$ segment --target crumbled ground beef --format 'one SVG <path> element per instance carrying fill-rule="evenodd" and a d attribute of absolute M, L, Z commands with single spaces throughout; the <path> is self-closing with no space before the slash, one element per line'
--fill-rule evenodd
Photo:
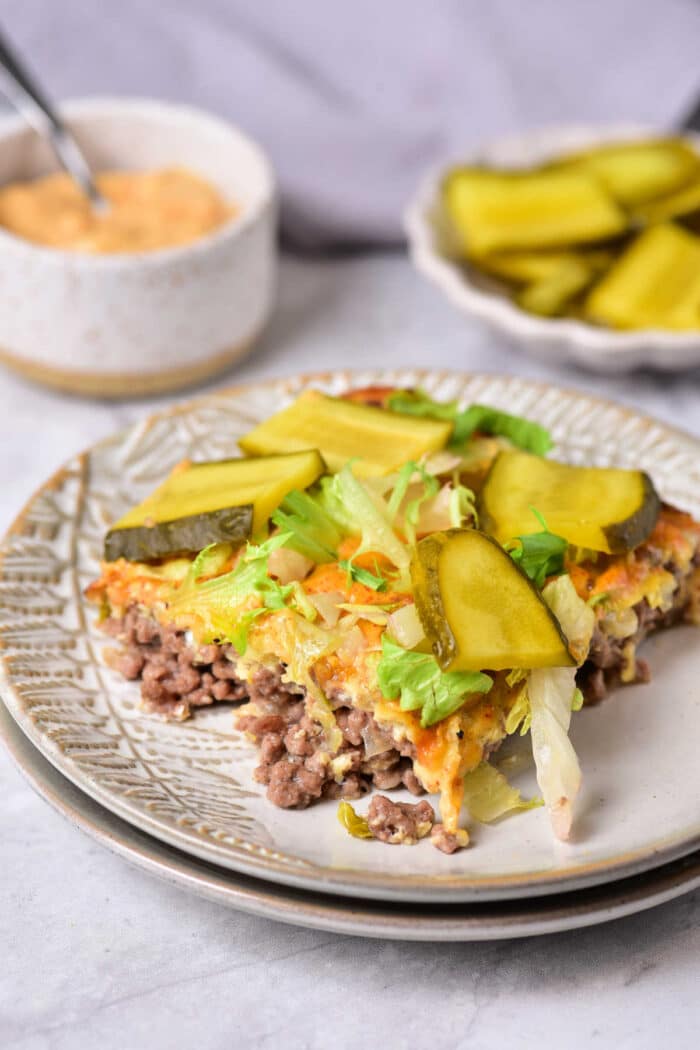
<path fill-rule="evenodd" d="M 429 834 L 435 821 L 435 813 L 431 805 L 426 800 L 415 804 L 393 802 L 383 795 L 374 795 L 370 803 L 367 814 L 367 822 L 374 837 L 385 843 L 411 845 Z"/>
<path fill-rule="evenodd" d="M 383 790 L 404 786 L 414 794 L 423 794 L 424 790 L 413 771 L 411 758 L 412 746 L 407 742 L 398 749 L 390 735 L 379 727 L 370 713 L 340 705 L 347 704 L 348 698 L 340 694 L 331 698 L 338 726 L 343 734 L 343 744 L 332 760 L 323 751 L 323 733 L 320 727 L 305 714 L 303 696 L 298 687 L 282 683 L 283 668 L 266 669 L 257 673 L 249 684 L 251 703 L 242 708 L 237 718 L 237 727 L 250 734 L 260 746 L 260 761 L 254 773 L 255 780 L 267 785 L 267 798 L 282 808 L 304 808 L 318 798 L 353 800 L 359 798 L 375 786 Z M 366 758 L 365 735 L 371 738 L 376 753 Z"/>
<path fill-rule="evenodd" d="M 237 676 L 235 665 L 231 659 L 235 654 L 230 646 L 209 645 L 197 649 L 188 642 L 184 631 L 162 626 L 133 606 L 122 618 L 110 618 L 103 623 L 104 630 L 119 641 L 122 649 L 109 651 L 107 662 L 129 680 L 140 679 L 143 705 L 147 711 L 176 719 L 186 719 L 193 708 L 209 705 L 217 701 L 237 701 L 247 696 L 247 689 Z"/>
<path fill-rule="evenodd" d="M 439 823 L 434 825 L 431 836 L 431 841 L 434 846 L 442 852 L 447 854 L 451 854 L 466 846 L 469 840 L 467 832 L 461 829 L 453 833 L 446 831 L 443 824 Z"/>
<path fill-rule="evenodd" d="M 596 703 L 605 698 L 609 691 L 621 683 L 621 675 L 626 663 L 625 648 L 631 642 L 636 648 L 650 634 L 660 629 L 668 627 L 684 619 L 689 603 L 689 593 L 687 587 L 679 586 L 671 609 L 665 612 L 651 608 L 645 599 L 634 607 L 638 622 L 637 630 L 630 638 L 619 639 L 605 633 L 595 626 L 588 657 L 578 673 L 577 682 L 583 693 L 586 704 Z M 650 678 L 650 671 L 647 661 L 635 656 L 634 674 L 630 682 L 647 682 Z"/>

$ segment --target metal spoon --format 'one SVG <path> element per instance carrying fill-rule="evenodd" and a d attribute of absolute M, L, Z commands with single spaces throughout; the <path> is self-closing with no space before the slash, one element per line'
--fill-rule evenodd
<path fill-rule="evenodd" d="M 0 66 L 5 70 L 8 89 L 5 93 L 8 100 L 37 132 L 48 140 L 60 165 L 77 183 L 89 199 L 95 211 L 109 209 L 109 204 L 97 189 L 87 160 L 72 134 L 64 124 L 24 66 L 4 34 L 0 30 Z"/>

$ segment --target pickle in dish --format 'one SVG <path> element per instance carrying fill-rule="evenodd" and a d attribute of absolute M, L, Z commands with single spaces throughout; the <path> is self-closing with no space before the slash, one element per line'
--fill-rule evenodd
<path fill-rule="evenodd" d="M 678 137 L 607 144 L 556 158 L 534 169 L 455 168 L 445 177 L 442 202 L 456 252 L 468 265 L 496 279 L 522 310 L 545 317 L 573 317 L 614 329 L 700 330 L 700 286 L 697 279 L 700 244 L 700 156 L 690 142 Z"/>

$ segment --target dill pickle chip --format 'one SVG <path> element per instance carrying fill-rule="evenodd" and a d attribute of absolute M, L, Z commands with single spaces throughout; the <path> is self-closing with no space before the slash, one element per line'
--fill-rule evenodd
<path fill-rule="evenodd" d="M 357 476 L 377 476 L 390 473 L 408 460 L 419 460 L 423 455 L 443 449 L 451 436 L 453 425 L 450 421 L 403 415 L 349 400 L 327 396 L 315 390 L 307 390 L 286 408 L 265 420 L 241 439 L 238 444 L 248 454 L 254 456 L 314 447 L 320 450 L 329 469 L 338 472 L 349 460 L 356 460 L 352 469 Z"/>
<path fill-rule="evenodd" d="M 241 458 L 179 465 L 153 493 L 122 517 L 109 531 L 105 540 L 105 558 L 110 562 L 121 557 L 134 561 L 147 561 L 179 553 L 197 552 L 212 543 L 230 542 L 239 545 L 261 531 L 271 514 L 290 491 L 309 487 L 325 470 L 325 464 L 317 450 L 253 460 Z"/>
<path fill-rule="evenodd" d="M 454 529 L 426 537 L 417 544 L 411 566 L 411 574 L 416 606 L 433 653 L 443 671 L 474 671 L 563 666 L 572 666 L 574 662 L 560 626 L 531 581 L 496 541 L 476 529 Z"/>
<path fill-rule="evenodd" d="M 594 280 L 596 272 L 585 260 L 572 257 L 561 262 L 559 266 L 547 276 L 529 284 L 516 295 L 516 302 L 526 311 L 543 316 L 556 316 L 562 314 L 571 300 L 586 289 Z"/>
<path fill-rule="evenodd" d="M 590 320 L 610 326 L 623 329 L 655 328 L 677 330 L 700 330 L 700 238 L 672 223 L 651 226 L 639 235 L 589 294 L 585 303 L 585 311 Z"/>
<path fill-rule="evenodd" d="M 638 208 L 635 212 L 635 218 L 644 225 L 649 225 L 677 218 L 682 218 L 700 213 L 700 178 L 679 191 L 651 202 Z"/>
<path fill-rule="evenodd" d="M 501 543 L 537 531 L 538 527 L 532 508 L 542 516 L 551 532 L 566 539 L 570 545 L 608 553 L 621 553 L 632 549 L 648 537 L 656 523 L 660 507 L 659 498 L 649 477 L 640 471 L 611 468 L 577 467 L 516 450 L 501 452 L 494 462 L 479 494 L 477 503 L 481 525 Z"/>
<path fill-rule="evenodd" d="M 585 173 L 563 171 L 513 172 L 496 172 L 483 169 L 456 169 L 447 176 L 443 189 L 445 207 L 458 235 L 465 255 L 477 258 L 502 250 L 558 248 L 610 238 L 624 231 L 629 223 L 625 214 L 597 179 Z"/>
<path fill-rule="evenodd" d="M 679 138 L 667 138 L 606 144 L 566 157 L 554 165 L 559 170 L 587 172 L 598 177 L 615 199 L 625 206 L 633 206 L 676 191 L 700 172 L 700 158 L 690 144 Z"/>
<path fill-rule="evenodd" d="M 571 263 L 580 263 L 589 266 L 593 272 L 603 271 L 615 257 L 611 251 L 604 249 L 588 249 L 576 251 L 516 251 L 495 253 L 475 260 L 475 265 L 480 269 L 492 275 L 517 284 L 529 284 L 542 281 L 559 272 L 563 265 Z"/>

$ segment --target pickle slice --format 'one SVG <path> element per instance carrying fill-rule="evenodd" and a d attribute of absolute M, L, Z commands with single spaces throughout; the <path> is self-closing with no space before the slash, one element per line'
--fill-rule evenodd
<path fill-rule="evenodd" d="M 543 316 L 560 316 L 572 299 L 586 289 L 595 278 L 596 270 L 584 260 L 572 257 L 563 261 L 549 275 L 529 284 L 516 295 L 516 302 L 526 311 Z"/>
<path fill-rule="evenodd" d="M 141 503 L 122 517 L 107 534 L 105 541 L 105 559 L 110 562 L 122 557 L 132 561 L 147 561 L 177 554 L 197 552 L 212 543 L 225 542 L 239 545 L 262 530 L 270 516 L 288 493 L 294 489 L 304 489 L 317 480 L 325 470 L 323 459 L 315 449 L 306 452 L 255 459 L 234 459 L 177 466 L 160 486 Z"/>
<path fill-rule="evenodd" d="M 609 270 L 602 280 L 591 290 L 584 304 L 587 316 L 596 322 L 623 329 L 654 328 L 682 330 L 700 329 L 700 238 L 669 222 L 650 227 L 639 236 Z"/>
<path fill-rule="evenodd" d="M 499 544 L 483 533 L 472 529 L 455 529 L 429 536 L 418 543 L 410 566 L 415 602 L 425 633 L 440 667 L 445 671 L 470 670 L 474 671 L 563 666 L 572 666 L 574 662 L 560 626 L 535 587 Z"/>
<path fill-rule="evenodd" d="M 571 262 L 583 263 L 591 267 L 593 272 L 603 271 L 614 258 L 612 252 L 601 249 L 591 249 L 576 252 L 570 251 L 517 251 L 496 253 L 477 259 L 476 266 L 485 272 L 512 282 L 526 284 L 543 281 L 559 272 L 562 266 Z"/>
<path fill-rule="evenodd" d="M 408 460 L 417 460 L 423 455 L 443 448 L 449 440 L 452 430 L 452 422 L 404 415 L 357 402 L 328 396 L 314 390 L 308 390 L 301 394 L 294 403 L 266 420 L 239 441 L 240 448 L 251 456 L 314 447 L 320 450 L 329 469 L 334 472 L 340 470 L 349 460 L 356 460 L 353 469 L 358 477 L 377 476 L 390 473 Z"/>
<path fill-rule="evenodd" d="M 688 143 L 680 139 L 664 139 L 616 143 L 605 145 L 565 158 L 555 166 L 561 170 L 587 172 L 598 177 L 615 199 L 625 206 L 633 206 L 676 191 L 700 172 L 700 158 Z"/>
<path fill-rule="evenodd" d="M 544 518 L 550 531 L 564 538 L 572 545 L 608 553 L 618 553 L 630 550 L 646 539 L 654 528 L 660 509 L 659 498 L 648 475 L 640 471 L 609 468 L 577 467 L 517 451 L 504 451 L 496 458 L 479 495 L 478 510 L 483 528 L 503 544 L 516 537 L 538 531 L 539 526 L 532 512 L 533 507 Z"/>
<path fill-rule="evenodd" d="M 482 169 L 456 169 L 448 176 L 443 188 L 445 206 L 460 239 L 465 254 L 476 258 L 504 250 L 554 248 L 612 237 L 622 232 L 628 225 L 625 214 L 596 179 L 584 173 L 561 171 L 523 172 L 493 172 Z"/>
<path fill-rule="evenodd" d="M 700 213 L 700 179 L 674 193 L 639 207 L 635 212 L 635 218 L 644 225 L 649 225 L 677 218 L 682 218 Z"/>

